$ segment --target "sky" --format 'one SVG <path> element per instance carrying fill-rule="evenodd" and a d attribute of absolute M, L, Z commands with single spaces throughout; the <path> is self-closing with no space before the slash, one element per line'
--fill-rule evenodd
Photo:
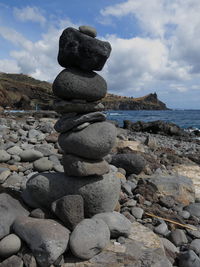
<path fill-rule="evenodd" d="M 73 27 L 77 29 L 81 25 L 89 25 L 95 27 L 98 33 L 97 38 L 110 42 L 112 46 L 112 52 L 103 69 L 99 74 L 106 79 L 109 93 L 127 96 L 139 97 L 147 94 L 156 92 L 158 96 L 169 108 L 178 109 L 200 109 L 200 0 L 102 0 L 98 1 L 90 0 L 41 0 L 0 0 L 0 72 L 27 74 L 37 79 L 52 82 L 62 69 L 57 62 L 58 45 L 59 37 L 64 29 L 68 27 Z"/>

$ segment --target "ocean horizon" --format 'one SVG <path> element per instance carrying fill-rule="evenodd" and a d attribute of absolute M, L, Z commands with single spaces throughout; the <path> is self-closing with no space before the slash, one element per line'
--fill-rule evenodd
<path fill-rule="evenodd" d="M 116 121 L 122 128 L 123 124 L 124 119 L 125 120 L 129 120 L 133 122 L 142 121 L 147 122 L 161 120 L 167 122 L 175 123 L 177 125 L 182 128 L 186 129 L 191 128 L 200 130 L 200 109 L 171 109 L 169 110 L 109 110 L 105 112 L 107 115 L 107 119 Z"/>

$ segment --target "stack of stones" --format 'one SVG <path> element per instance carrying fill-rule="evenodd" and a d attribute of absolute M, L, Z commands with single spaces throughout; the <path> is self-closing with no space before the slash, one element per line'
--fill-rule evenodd
<path fill-rule="evenodd" d="M 56 97 L 55 106 L 55 110 L 61 114 L 61 118 L 56 122 L 55 127 L 56 131 L 60 133 L 58 141 L 64 153 L 63 160 L 64 170 L 69 187 L 74 187 L 68 190 L 79 194 L 83 197 L 85 216 L 90 217 L 99 213 L 113 211 L 118 201 L 120 190 L 120 183 L 116 176 L 116 171 L 103 159 L 110 151 L 115 144 L 116 134 L 116 129 L 114 125 L 105 121 L 106 117 L 101 111 L 105 108 L 99 101 L 106 95 L 107 89 L 106 81 L 94 71 L 101 71 L 111 52 L 111 45 L 107 42 L 96 39 L 96 30 L 88 26 L 80 26 L 78 30 L 70 27 L 64 30 L 60 38 L 59 45 L 58 62 L 65 69 L 58 74 L 53 84 L 53 92 Z"/>

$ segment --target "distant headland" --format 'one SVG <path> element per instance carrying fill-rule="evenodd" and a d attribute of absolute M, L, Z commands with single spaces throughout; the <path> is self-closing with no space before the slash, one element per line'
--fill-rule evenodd
<path fill-rule="evenodd" d="M 16 74 L 0 73 L 0 109 L 10 108 L 13 109 L 23 109 L 27 110 L 34 109 L 38 108 L 44 110 L 52 110 L 54 98 L 52 91 L 52 84 L 45 81 L 41 81 L 33 78 L 27 75 L 21 74 Z M 112 94 L 107 94 L 105 98 L 101 100 L 106 109 L 119 110 L 167 110 L 166 104 L 159 100 L 156 93 L 151 93 L 145 96 L 137 98 L 131 97 L 120 96 Z"/>

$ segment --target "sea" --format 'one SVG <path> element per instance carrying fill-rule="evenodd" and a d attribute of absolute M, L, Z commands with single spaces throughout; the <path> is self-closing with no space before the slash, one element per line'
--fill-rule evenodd
<path fill-rule="evenodd" d="M 106 112 L 108 121 L 109 120 L 113 120 L 118 122 L 119 126 L 123 126 L 123 121 L 125 120 L 129 120 L 133 122 L 140 121 L 149 122 L 151 121 L 162 120 L 162 121 L 174 123 L 180 127 L 185 129 L 189 129 L 200 130 L 200 110 L 110 110 Z"/>

